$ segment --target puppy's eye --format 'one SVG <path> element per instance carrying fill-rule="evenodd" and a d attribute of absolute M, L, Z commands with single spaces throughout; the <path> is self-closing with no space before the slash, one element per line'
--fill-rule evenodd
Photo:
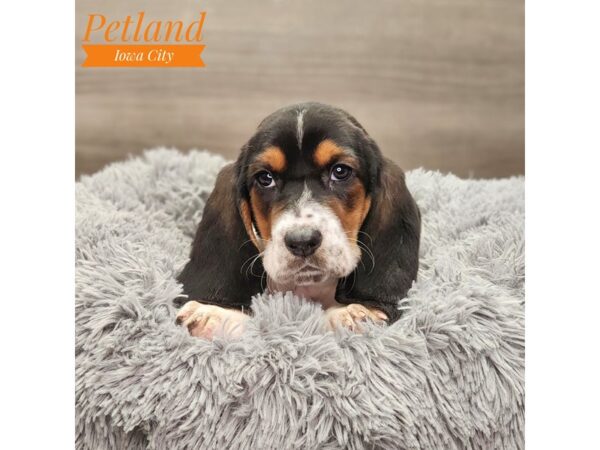
<path fill-rule="evenodd" d="M 330 179 L 333 181 L 343 181 L 349 178 L 352 173 L 352 168 L 346 165 L 342 164 L 335 164 L 331 170 Z"/>
<path fill-rule="evenodd" d="M 256 181 L 261 187 L 266 188 L 271 188 L 275 186 L 275 182 L 273 177 L 271 173 L 267 171 L 261 171 L 263 172 L 259 172 L 256 176 Z"/>

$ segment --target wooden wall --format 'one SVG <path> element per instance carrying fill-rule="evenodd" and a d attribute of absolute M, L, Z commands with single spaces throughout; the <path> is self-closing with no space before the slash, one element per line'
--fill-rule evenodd
<path fill-rule="evenodd" d="M 522 0 L 391 0 L 377 1 L 273 0 L 267 1 L 227 0 L 184 1 L 144 0 L 78 0 L 76 19 L 76 166 L 77 174 L 92 173 L 108 163 L 159 145 L 212 150 L 233 158 L 264 116 L 281 106 L 303 100 L 315 100 L 341 106 L 357 117 L 389 156 L 408 169 L 420 166 L 465 176 L 496 177 L 524 173 L 524 5 Z M 80 46 L 88 14 L 101 13 L 116 19 L 143 10 L 151 19 L 192 19 L 201 9 L 208 12 L 204 27 L 205 69 L 150 69 L 80 68 L 84 56 Z"/>

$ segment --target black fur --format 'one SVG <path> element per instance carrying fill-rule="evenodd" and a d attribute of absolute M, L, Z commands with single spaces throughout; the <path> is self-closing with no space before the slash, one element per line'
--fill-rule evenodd
<path fill-rule="evenodd" d="M 403 173 L 392 161 L 384 160 L 381 167 L 380 184 L 374 193 L 372 207 L 363 224 L 358 239 L 372 252 L 374 261 L 363 251 L 361 262 L 351 276 L 339 282 L 335 299 L 342 304 L 359 303 L 378 308 L 387 314 L 390 324 L 401 316 L 401 311 L 397 308 L 399 301 L 405 297 L 417 275 L 421 223 L 418 207 L 406 187 Z M 385 217 L 380 216 L 382 208 L 386 210 Z"/>
<path fill-rule="evenodd" d="M 236 184 L 239 174 L 237 164 L 228 164 L 218 175 L 215 188 L 208 199 L 192 247 L 190 259 L 177 280 L 183 284 L 183 294 L 188 297 L 176 299 L 175 304 L 180 307 L 186 300 L 199 300 L 203 302 L 250 312 L 251 296 L 261 292 L 261 275 L 264 271 L 259 257 L 251 268 L 250 265 L 259 252 L 249 239 L 239 212 L 239 197 Z"/>

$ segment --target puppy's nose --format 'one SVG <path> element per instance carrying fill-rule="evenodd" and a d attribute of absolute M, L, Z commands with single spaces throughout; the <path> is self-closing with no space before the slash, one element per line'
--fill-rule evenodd
<path fill-rule="evenodd" d="M 321 244 L 322 240 L 322 235 L 320 231 L 312 228 L 305 227 L 292 230 L 286 233 L 284 240 L 286 246 L 293 255 L 301 257 L 307 257 L 313 254 Z"/>

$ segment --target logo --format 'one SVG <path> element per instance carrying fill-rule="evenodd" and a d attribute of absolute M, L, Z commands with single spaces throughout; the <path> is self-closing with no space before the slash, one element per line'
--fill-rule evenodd
<path fill-rule="evenodd" d="M 82 45 L 87 57 L 81 66 L 86 67 L 204 67 L 204 63 L 200 55 L 206 46 L 201 44 L 203 27 L 207 12 L 201 11 L 195 20 L 185 23 L 180 20 L 147 20 L 144 12 L 139 12 L 137 17 L 127 16 L 122 20 L 110 20 L 102 14 L 89 14 Z"/>

